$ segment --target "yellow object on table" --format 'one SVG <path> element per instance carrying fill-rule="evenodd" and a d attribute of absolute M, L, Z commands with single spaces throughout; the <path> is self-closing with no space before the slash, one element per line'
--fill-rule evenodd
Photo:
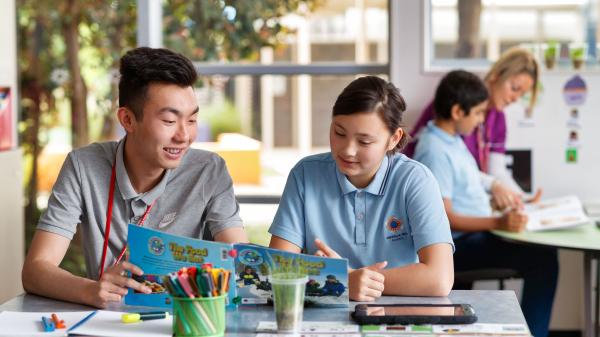
<path fill-rule="evenodd" d="M 192 147 L 217 153 L 225 160 L 228 170 L 232 178 L 234 184 L 260 184 L 261 169 L 260 160 L 261 143 L 257 140 L 240 134 L 230 133 L 224 133 L 218 136 L 218 142 L 210 142 L 194 143 Z"/>

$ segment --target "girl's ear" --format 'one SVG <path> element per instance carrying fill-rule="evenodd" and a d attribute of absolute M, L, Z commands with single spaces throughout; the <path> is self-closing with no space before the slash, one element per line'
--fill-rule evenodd
<path fill-rule="evenodd" d="M 454 104 L 452 107 L 450 112 L 451 118 L 453 121 L 457 121 L 458 120 L 464 116 L 464 112 L 460 107 L 458 104 Z"/>
<path fill-rule="evenodd" d="M 394 150 L 394 149 L 403 137 L 404 133 L 402 128 L 397 128 L 396 130 L 391 136 L 389 140 L 387 150 L 388 152 Z"/>
<path fill-rule="evenodd" d="M 119 107 L 118 112 L 117 110 L 118 118 L 118 119 L 120 123 L 127 133 L 131 133 L 134 131 L 136 122 L 137 122 L 134 113 L 129 109 L 125 107 Z"/>

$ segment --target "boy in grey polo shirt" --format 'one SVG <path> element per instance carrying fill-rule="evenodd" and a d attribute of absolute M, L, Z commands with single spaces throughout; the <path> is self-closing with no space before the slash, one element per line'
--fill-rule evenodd
<path fill-rule="evenodd" d="M 151 292 L 147 287 L 124 275 L 127 270 L 139 276 L 144 272 L 138 267 L 119 259 L 127 240 L 127 223 L 135 223 L 175 234 L 201 238 L 206 227 L 217 242 L 247 242 L 230 178 L 223 159 L 214 153 L 189 149 L 196 136 L 198 106 L 193 87 L 198 76 L 191 62 L 183 56 L 165 49 L 136 48 L 122 57 L 120 70 L 118 119 L 128 135 L 120 141 L 94 144 L 72 151 L 67 157 L 52 191 L 47 210 L 41 217 L 23 268 L 23 286 L 29 292 L 68 301 L 103 307 L 110 302 L 120 301 L 129 288 L 144 292 Z M 59 267 L 79 223 L 81 231 L 88 278 L 77 277 Z"/>

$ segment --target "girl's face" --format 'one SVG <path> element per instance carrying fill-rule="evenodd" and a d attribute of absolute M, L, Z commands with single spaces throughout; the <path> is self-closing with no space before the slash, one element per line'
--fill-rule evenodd
<path fill-rule="evenodd" d="M 497 81 L 492 80 L 490 88 L 490 103 L 498 110 L 503 110 L 505 107 L 514 102 L 521 97 L 527 92 L 531 90 L 534 82 L 532 77 L 528 74 L 522 73 L 510 77 L 506 80 L 502 82 L 496 83 Z"/>
<path fill-rule="evenodd" d="M 338 168 L 356 188 L 364 188 L 369 184 L 375 175 L 386 153 L 394 148 L 401 139 L 403 132 L 399 127 L 392 135 L 380 115 L 373 112 L 365 112 L 348 115 L 337 115 L 333 117 L 330 129 L 330 143 L 332 155 L 336 162 Z"/>

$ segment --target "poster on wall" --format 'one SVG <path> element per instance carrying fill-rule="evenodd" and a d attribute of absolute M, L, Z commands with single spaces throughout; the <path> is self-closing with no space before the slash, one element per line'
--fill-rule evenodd
<path fill-rule="evenodd" d="M 585 102 L 587 94 L 587 87 L 585 81 L 579 75 L 575 75 L 565 83 L 563 90 L 563 97 L 567 105 L 571 107 L 583 105 Z"/>
<path fill-rule="evenodd" d="M 0 87 L 0 151 L 10 150 L 14 147 L 13 140 L 13 120 L 11 104 L 11 95 L 10 88 L 6 87 Z"/>
<path fill-rule="evenodd" d="M 581 132 L 580 113 L 579 109 L 585 103 L 587 94 L 587 86 L 585 81 L 580 75 L 575 75 L 567 81 L 563 87 L 563 98 L 569 109 L 568 117 L 566 123 L 566 127 L 568 135 L 568 139 L 566 143 L 566 155 L 565 157 L 566 163 L 573 164 L 577 163 L 578 159 L 578 151 L 581 145 Z"/>

